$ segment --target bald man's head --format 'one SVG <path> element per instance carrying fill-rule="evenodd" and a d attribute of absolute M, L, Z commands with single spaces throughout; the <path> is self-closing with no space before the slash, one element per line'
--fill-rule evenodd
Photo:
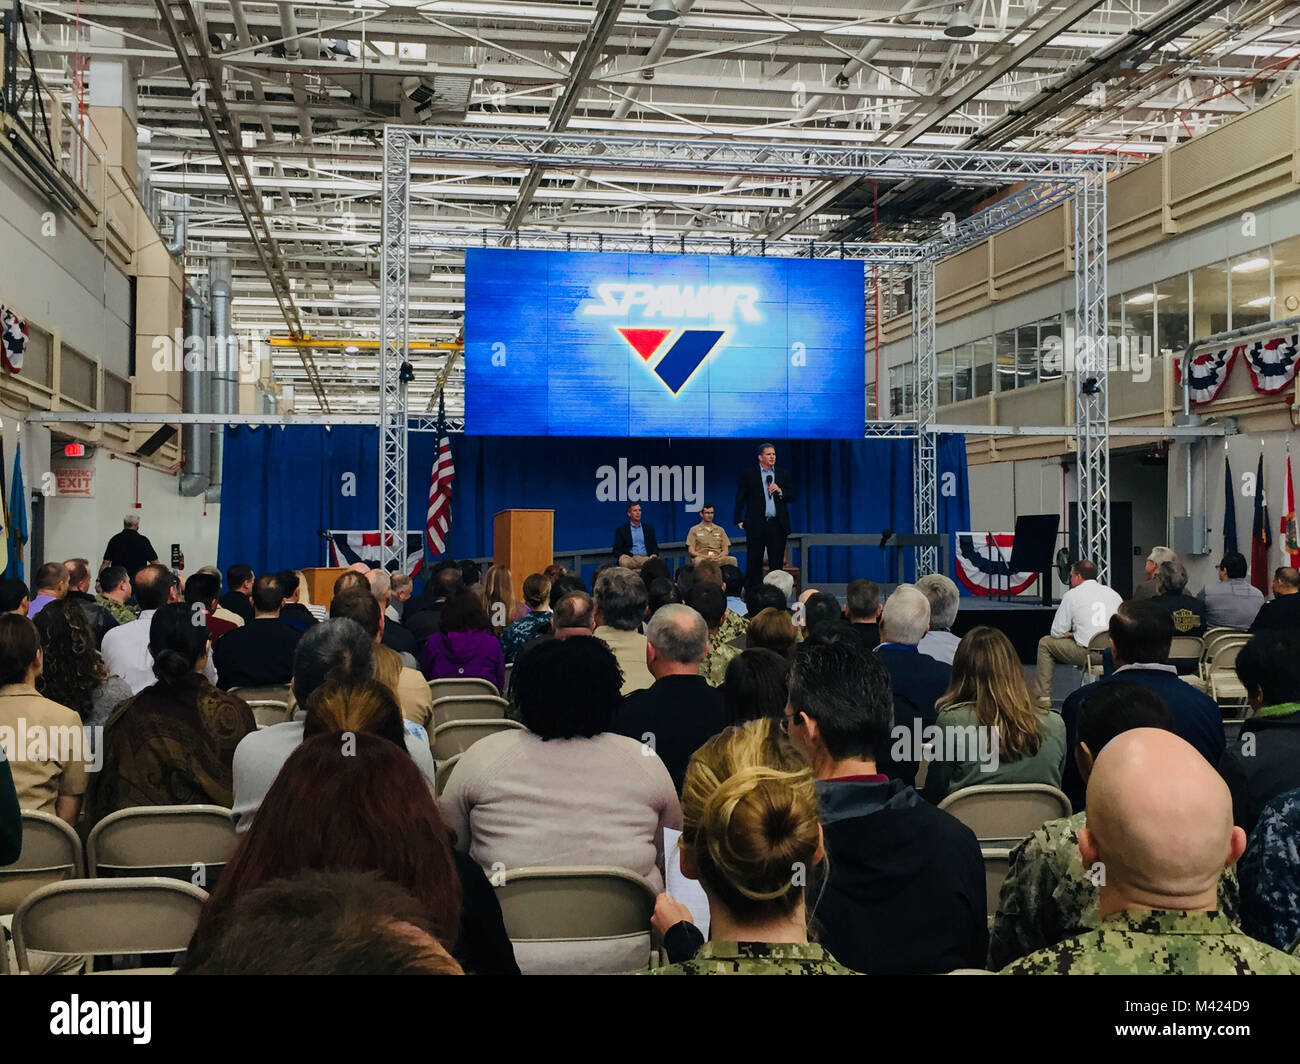
<path fill-rule="evenodd" d="M 1245 846 L 1245 832 L 1233 825 L 1231 797 L 1221 777 L 1197 750 L 1174 733 L 1154 728 L 1136 728 L 1114 737 L 1097 756 L 1087 788 L 1087 826 L 1080 831 L 1080 851 L 1086 867 L 1102 865 L 1102 915 L 1133 907 L 1195 910 L 1215 908 L 1219 875 L 1239 858 Z"/>

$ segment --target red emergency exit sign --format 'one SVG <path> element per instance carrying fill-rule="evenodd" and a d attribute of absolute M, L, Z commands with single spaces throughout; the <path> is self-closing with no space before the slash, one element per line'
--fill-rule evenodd
<path fill-rule="evenodd" d="M 67 443 L 64 448 L 64 453 L 65 457 L 74 458 L 84 457 L 85 453 L 85 445 L 78 443 Z"/>

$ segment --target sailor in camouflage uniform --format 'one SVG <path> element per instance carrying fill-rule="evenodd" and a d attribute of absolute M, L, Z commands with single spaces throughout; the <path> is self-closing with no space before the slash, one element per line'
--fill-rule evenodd
<path fill-rule="evenodd" d="M 666 975 L 849 975 L 857 974 L 840 964 L 821 946 L 815 943 L 784 943 L 726 942 L 710 941 L 701 946 L 695 957 L 689 960 L 654 970 L 651 974 Z"/>
<path fill-rule="evenodd" d="M 1098 755 L 1088 782 L 1089 824 L 1080 830 L 1079 848 L 1084 866 L 1105 870 L 1099 889 L 1100 927 L 1037 951 L 1003 969 L 1008 974 L 1300 974 L 1300 960 L 1248 937 L 1215 908 L 1220 870 L 1236 862 L 1246 844 L 1244 832 L 1232 824 L 1231 798 L 1226 785 L 1194 747 L 1176 735 L 1158 728 L 1135 728 L 1114 737 Z"/>
<path fill-rule="evenodd" d="M 1242 899 L 1242 928 L 1260 941 L 1300 955 L 1300 865 L 1296 853 L 1297 841 L 1300 837 L 1300 788 L 1282 794 L 1265 805 L 1239 865 Z"/>

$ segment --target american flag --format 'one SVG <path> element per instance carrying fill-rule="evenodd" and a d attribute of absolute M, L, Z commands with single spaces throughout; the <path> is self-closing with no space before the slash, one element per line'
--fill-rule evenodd
<path fill-rule="evenodd" d="M 446 542 L 450 527 L 452 484 L 455 478 L 455 471 L 446 421 L 444 400 L 440 393 L 437 428 L 438 444 L 431 475 L 425 535 L 427 555 L 432 559 L 446 552 Z"/>

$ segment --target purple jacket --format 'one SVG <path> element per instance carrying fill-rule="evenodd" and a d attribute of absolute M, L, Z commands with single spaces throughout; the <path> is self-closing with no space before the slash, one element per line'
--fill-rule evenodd
<path fill-rule="evenodd" d="M 470 632 L 433 633 L 425 643 L 421 656 L 421 670 L 426 679 L 477 677 L 486 679 L 495 684 L 499 691 L 504 690 L 504 657 L 500 641 L 491 630 Z"/>

